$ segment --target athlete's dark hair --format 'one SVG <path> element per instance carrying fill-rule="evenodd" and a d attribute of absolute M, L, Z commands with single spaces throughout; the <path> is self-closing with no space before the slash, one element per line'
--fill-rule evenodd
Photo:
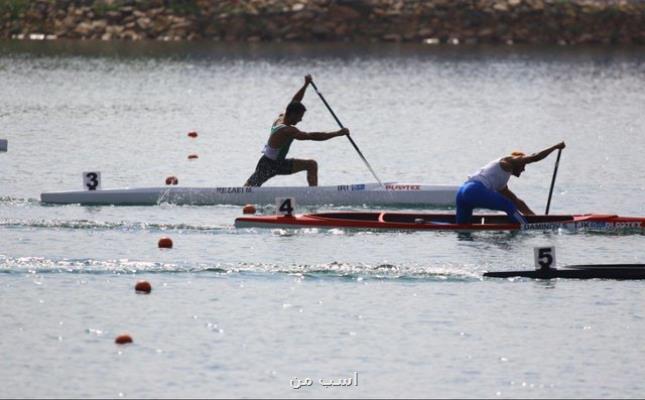
<path fill-rule="evenodd" d="M 294 101 L 289 104 L 286 109 L 286 115 L 292 115 L 298 113 L 303 113 L 306 111 L 306 107 L 300 102 L 296 102 Z"/>

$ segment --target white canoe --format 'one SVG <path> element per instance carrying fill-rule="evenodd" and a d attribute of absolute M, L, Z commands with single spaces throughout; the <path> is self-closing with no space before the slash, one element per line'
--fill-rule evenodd
<path fill-rule="evenodd" d="M 293 197 L 297 205 L 376 205 L 399 206 L 413 205 L 426 206 L 453 206 L 458 186 L 396 183 L 388 182 L 381 186 L 376 183 L 330 186 L 306 187 L 220 187 L 206 188 L 173 186 L 142 188 L 103 189 L 91 191 L 70 191 L 42 193 L 41 198 L 42 203 L 61 204 L 107 205 L 156 205 L 162 203 L 169 203 L 181 205 L 205 205 L 228 204 L 238 205 L 253 204 L 261 205 L 268 204 L 275 204 L 276 198 Z"/>

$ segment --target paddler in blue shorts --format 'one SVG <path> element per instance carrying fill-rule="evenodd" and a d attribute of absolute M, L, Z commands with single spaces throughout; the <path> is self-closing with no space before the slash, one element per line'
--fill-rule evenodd
<path fill-rule="evenodd" d="M 492 161 L 470 176 L 457 192 L 456 201 L 457 210 L 456 217 L 456 224 L 470 224 L 474 208 L 483 208 L 504 211 L 515 222 L 526 224 L 525 215 L 536 215 L 529 207 L 508 188 L 507 184 L 511 175 L 519 177 L 525 169 L 525 165 L 540 161 L 556 150 L 565 148 L 566 144 L 562 142 L 527 157 L 522 152 L 515 152 L 510 156 L 505 157 Z"/>
<path fill-rule="evenodd" d="M 292 159 L 287 159 L 286 156 L 293 140 L 303 140 L 324 141 L 338 136 L 349 135 L 349 130 L 345 128 L 331 132 L 302 132 L 294 126 L 303 119 L 306 108 L 301 102 L 304 96 L 306 89 L 312 81 L 311 75 L 306 75 L 303 87 L 296 93 L 287 107 L 285 113 L 281 114 L 272 126 L 269 138 L 262 151 L 263 155 L 260 159 L 253 174 L 249 178 L 243 186 L 260 186 L 269 179 L 276 175 L 288 175 L 307 170 L 307 179 L 309 186 L 318 186 L 318 166 L 316 160 Z"/>

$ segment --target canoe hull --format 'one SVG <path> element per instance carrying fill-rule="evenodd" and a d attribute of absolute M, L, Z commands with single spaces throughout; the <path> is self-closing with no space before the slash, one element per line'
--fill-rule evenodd
<path fill-rule="evenodd" d="M 456 192 L 459 186 L 386 183 L 383 188 L 377 184 L 361 184 L 313 187 L 217 187 L 211 188 L 177 187 L 130 188 L 89 191 L 73 191 L 42 193 L 41 198 L 42 203 L 57 204 L 109 205 L 156 205 L 162 203 L 169 203 L 181 205 L 208 205 L 227 204 L 236 205 L 255 204 L 260 205 L 275 204 L 276 198 L 293 197 L 297 205 L 323 205 L 327 204 L 340 205 L 437 206 L 454 206 Z"/>
<path fill-rule="evenodd" d="M 274 215 L 264 216 L 249 216 L 237 218 L 234 226 L 241 228 L 327 228 L 410 230 L 451 231 L 483 231 L 556 230 L 561 228 L 570 230 L 585 229 L 601 231 L 614 231 L 635 230 L 639 231 L 645 227 L 645 218 L 622 217 L 614 215 L 587 214 L 581 215 L 553 215 L 531 216 L 527 217 L 529 224 L 523 227 L 516 223 L 510 222 L 507 216 L 500 214 L 482 214 L 474 215 L 469 224 L 455 224 L 455 214 L 403 213 L 379 212 L 336 212 L 287 216 Z"/>

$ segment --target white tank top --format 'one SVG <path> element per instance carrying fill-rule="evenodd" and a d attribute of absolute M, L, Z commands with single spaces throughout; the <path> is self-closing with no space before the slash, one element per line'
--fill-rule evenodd
<path fill-rule="evenodd" d="M 280 149 L 275 149 L 271 147 L 267 144 L 265 144 L 261 152 L 267 157 L 275 161 L 278 158 L 278 154 Z"/>
<path fill-rule="evenodd" d="M 481 183 L 490 190 L 499 191 L 505 187 L 510 179 L 511 173 L 502 169 L 500 162 L 503 158 L 500 158 L 489 163 L 479 170 L 468 177 L 468 181 L 476 181 Z"/>
<path fill-rule="evenodd" d="M 273 160 L 278 160 L 278 158 L 284 159 L 288 151 L 292 141 L 288 141 L 287 143 L 280 148 L 273 148 L 269 146 L 268 141 L 265 145 L 261 152 L 267 157 Z M 280 129 L 286 126 L 288 126 L 284 124 L 278 124 L 271 127 L 270 136 L 272 135 Z"/>

